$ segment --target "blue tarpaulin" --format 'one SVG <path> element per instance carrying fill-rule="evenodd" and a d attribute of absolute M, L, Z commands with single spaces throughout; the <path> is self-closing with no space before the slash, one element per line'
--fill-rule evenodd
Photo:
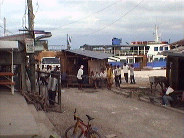
<path fill-rule="evenodd" d="M 156 61 L 152 62 L 148 62 L 147 64 L 147 67 L 153 67 L 151 68 L 158 67 L 165 68 L 166 66 L 166 61 Z"/>

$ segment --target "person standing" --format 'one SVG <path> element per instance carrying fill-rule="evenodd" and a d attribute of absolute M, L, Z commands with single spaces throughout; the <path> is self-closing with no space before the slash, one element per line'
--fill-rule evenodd
<path fill-rule="evenodd" d="M 107 75 L 107 73 L 103 70 L 105 69 L 101 69 L 100 76 L 100 83 L 102 84 L 100 84 L 102 88 L 105 86 L 106 86 L 107 80 L 106 81 Z"/>
<path fill-rule="evenodd" d="M 128 83 L 128 74 L 129 66 L 125 63 L 124 62 L 123 69 L 124 75 L 126 83 Z"/>
<path fill-rule="evenodd" d="M 78 89 L 82 89 L 83 79 L 82 81 L 83 70 L 84 66 L 82 64 L 80 68 L 78 71 L 77 75 L 78 85 Z"/>
<path fill-rule="evenodd" d="M 110 91 L 111 90 L 113 82 L 113 73 L 112 68 L 108 63 L 107 65 L 107 87 Z"/>
<path fill-rule="evenodd" d="M 134 73 L 134 67 L 132 63 L 129 68 L 130 70 L 130 80 L 131 82 L 129 83 L 134 84 L 135 84 Z"/>
<path fill-rule="evenodd" d="M 40 80 L 42 83 L 40 84 L 45 85 L 47 85 L 46 78 L 47 74 L 46 73 L 47 70 L 45 68 L 43 64 L 42 67 L 40 76 Z"/>
<path fill-rule="evenodd" d="M 49 77 L 48 86 L 48 91 L 49 103 L 50 105 L 54 105 L 55 104 L 55 100 L 58 83 L 58 80 L 56 75 L 55 72 L 52 71 L 51 73 L 51 77 Z"/>
<path fill-rule="evenodd" d="M 118 69 L 115 65 L 114 76 L 115 74 L 115 85 L 116 87 L 120 87 L 119 77 L 118 73 Z"/>
<path fill-rule="evenodd" d="M 117 77 L 118 75 L 119 84 L 121 84 L 121 69 L 119 65 L 117 65 Z"/>

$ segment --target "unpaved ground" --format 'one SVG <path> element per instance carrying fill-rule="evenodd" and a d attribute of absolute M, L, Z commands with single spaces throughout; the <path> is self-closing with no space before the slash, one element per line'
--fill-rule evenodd
<path fill-rule="evenodd" d="M 96 89 L 98 90 L 90 89 L 84 89 L 82 92 L 75 88 L 66 89 L 62 94 L 63 113 L 57 113 L 51 112 L 47 113 L 47 115 L 56 128 L 60 135 L 64 135 L 65 130 L 74 123 L 73 118 L 73 112 L 76 107 L 78 113 L 81 118 L 86 121 L 85 115 L 88 114 L 96 119 L 92 122 L 103 136 L 114 134 L 119 138 L 125 138 L 123 137 L 134 138 L 184 138 L 184 115 L 179 113 L 174 112 L 157 106 L 139 101 L 135 99 L 126 98 L 123 96 L 115 94 L 110 91 L 106 89 Z M 151 76 L 158 75 L 164 76 L 164 70 L 159 70 L 151 72 L 149 71 L 143 71 L 135 72 L 137 83 L 136 85 L 132 85 L 123 83 L 121 87 L 127 86 L 140 87 L 144 86 L 149 87 L 148 74 Z"/>

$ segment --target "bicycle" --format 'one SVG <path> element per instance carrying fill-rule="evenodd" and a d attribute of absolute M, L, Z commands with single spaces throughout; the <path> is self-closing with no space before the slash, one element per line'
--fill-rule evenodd
<path fill-rule="evenodd" d="M 88 119 L 88 123 L 86 125 L 76 114 L 76 110 L 75 108 L 74 115 L 74 120 L 76 120 L 76 121 L 75 125 L 70 126 L 67 130 L 66 128 L 65 135 L 65 137 L 68 138 L 101 138 L 100 134 L 94 129 L 90 123 L 90 121 L 94 119 L 95 118 L 93 118 L 88 115 L 86 115 Z"/>

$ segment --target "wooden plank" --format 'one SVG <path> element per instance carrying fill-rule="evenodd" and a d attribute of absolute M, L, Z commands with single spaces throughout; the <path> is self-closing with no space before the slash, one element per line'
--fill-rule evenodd
<path fill-rule="evenodd" d="M 0 76 L 12 76 L 15 75 L 11 72 L 0 72 Z"/>
<path fill-rule="evenodd" d="M 2 82 L 4 81 L 0 81 L 0 85 L 15 85 L 15 83 L 14 82 L 6 81 Z"/>

